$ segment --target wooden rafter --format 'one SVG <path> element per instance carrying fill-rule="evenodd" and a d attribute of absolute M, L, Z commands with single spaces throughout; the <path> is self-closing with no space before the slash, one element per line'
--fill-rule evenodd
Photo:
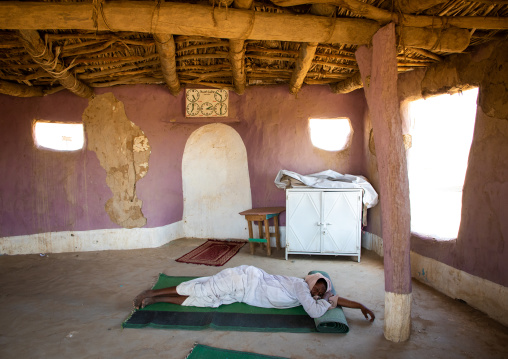
<path fill-rule="evenodd" d="M 350 77 L 342 81 L 331 84 L 330 85 L 331 91 L 337 94 L 343 94 L 351 92 L 357 89 L 363 88 L 363 82 L 359 71 L 358 71 Z"/>
<path fill-rule="evenodd" d="M 181 88 L 180 83 L 176 70 L 176 49 L 174 41 L 173 36 L 169 34 L 158 33 L 153 35 L 156 43 L 156 50 L 159 55 L 161 67 L 165 82 L 171 94 L 175 96 L 179 94 Z"/>
<path fill-rule="evenodd" d="M 312 65 L 318 44 L 318 43 L 313 42 L 311 43 L 301 43 L 299 48 L 298 59 L 295 65 L 289 84 L 289 90 L 291 94 L 297 94 L 303 84 L 307 74 Z M 314 4 L 311 8 L 311 14 L 319 16 L 332 16 L 335 11 L 335 6 L 328 4 Z"/>
<path fill-rule="evenodd" d="M 34 61 L 38 64 L 54 78 L 58 80 L 65 88 L 79 96 L 87 98 L 91 97 L 93 94 L 93 90 L 74 76 L 51 51 L 48 46 L 43 43 L 37 31 L 33 30 L 19 30 L 20 39 L 23 45 Z"/>
<path fill-rule="evenodd" d="M 90 79 L 100 77 L 109 76 L 113 76 L 119 73 L 127 71 L 136 70 L 150 71 L 153 70 L 152 67 L 160 65 L 160 61 L 158 60 L 150 61 L 133 65 L 125 66 L 108 70 L 103 70 L 86 74 L 81 75 L 81 79 Z M 148 69 L 142 69 L 145 67 L 151 67 Z"/>
<path fill-rule="evenodd" d="M 291 79 L 289 85 L 289 90 L 291 94 L 296 94 L 300 89 L 309 70 L 312 65 L 313 60 L 316 50 L 318 43 L 302 43 L 300 46 L 298 61 L 297 59 L 294 70 L 292 74 Z"/>
<path fill-rule="evenodd" d="M 417 13 L 424 10 L 428 9 L 436 5 L 441 4 L 447 2 L 447 0 L 399 0 L 396 2 L 401 12 L 409 14 L 413 13 Z"/>
<path fill-rule="evenodd" d="M 217 52 L 213 53 L 199 54 L 194 54 L 179 56 L 175 59 L 180 62 L 183 61 L 191 60 L 204 59 L 218 59 L 222 58 L 223 59 L 228 58 L 229 54 L 226 52 Z"/>
<path fill-rule="evenodd" d="M 245 92 L 246 83 L 245 60 L 245 40 L 241 39 L 229 39 L 229 60 L 231 64 L 233 81 L 234 88 L 236 93 L 240 95 Z M 253 0 L 234 0 L 234 7 L 238 9 L 242 9 L 247 10 L 252 7 Z"/>
<path fill-rule="evenodd" d="M 235 92 L 240 95 L 245 92 L 246 83 L 245 60 L 245 40 L 232 40 L 232 38 L 229 42 L 229 60 L 231 64 L 233 81 Z"/>
<path fill-rule="evenodd" d="M 44 93 L 41 87 L 36 87 L 19 84 L 0 80 L 0 94 L 3 94 L 12 96 L 23 97 L 34 97 L 43 96 Z"/>
<path fill-rule="evenodd" d="M 179 53 L 189 51 L 199 50 L 211 48 L 223 47 L 227 47 L 229 46 L 229 42 L 225 41 L 217 41 L 215 42 L 207 43 L 195 45 L 188 46 L 179 48 L 176 52 Z"/>

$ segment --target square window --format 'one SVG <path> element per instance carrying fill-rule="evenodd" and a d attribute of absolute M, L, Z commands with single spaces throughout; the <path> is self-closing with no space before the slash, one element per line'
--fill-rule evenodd
<path fill-rule="evenodd" d="M 35 145 L 39 148 L 43 148 L 61 151 L 74 151 L 82 149 L 84 144 L 84 133 L 83 124 L 71 123 L 61 123 L 41 121 L 36 121 L 33 129 Z"/>
<path fill-rule="evenodd" d="M 315 147 L 328 151 L 340 151 L 345 149 L 349 146 L 353 132 L 349 118 L 335 118 L 333 119 L 310 119 L 309 122 L 311 141 Z"/>

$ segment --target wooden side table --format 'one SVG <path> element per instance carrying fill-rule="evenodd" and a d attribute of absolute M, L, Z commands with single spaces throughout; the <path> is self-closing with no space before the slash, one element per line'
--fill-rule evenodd
<path fill-rule="evenodd" d="M 244 211 L 239 213 L 240 215 L 244 215 L 248 223 L 250 251 L 254 255 L 254 243 L 266 243 L 267 249 L 267 255 L 270 256 L 271 254 L 270 237 L 273 235 L 276 239 L 277 250 L 281 248 L 278 216 L 285 211 L 285 207 L 265 207 L 261 208 L 256 208 Z M 254 238 L 252 222 L 256 222 L 258 222 L 259 238 Z M 270 218 L 274 218 L 275 233 L 269 233 L 269 226 L 268 222 Z M 263 234 L 263 223 L 264 225 L 264 237 Z"/>

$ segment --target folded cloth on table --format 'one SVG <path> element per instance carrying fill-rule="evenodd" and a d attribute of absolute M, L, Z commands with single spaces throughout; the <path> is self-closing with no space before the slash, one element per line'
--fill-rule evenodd
<path fill-rule="evenodd" d="M 357 188 L 362 188 L 364 193 L 363 198 L 364 205 L 368 208 L 374 207 L 378 202 L 378 194 L 365 177 L 352 175 L 348 174 L 344 175 L 332 170 L 328 170 L 317 173 L 307 175 L 303 175 L 287 170 L 280 170 L 274 182 L 277 187 L 283 189 L 290 188 L 291 186 L 296 187 L 309 186 L 307 187 L 326 189 Z"/>

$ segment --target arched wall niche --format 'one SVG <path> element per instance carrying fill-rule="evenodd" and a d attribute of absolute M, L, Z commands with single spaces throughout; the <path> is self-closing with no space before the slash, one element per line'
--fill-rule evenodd
<path fill-rule="evenodd" d="M 248 235 L 245 218 L 237 213 L 252 208 L 251 190 L 247 160 L 247 154 L 245 146 L 239 134 L 232 127 L 219 123 L 202 126 L 193 132 L 187 141 L 183 154 L 182 169 L 184 208 L 183 212 L 184 230 L 186 237 L 224 239 L 229 238 L 246 239 Z"/>

